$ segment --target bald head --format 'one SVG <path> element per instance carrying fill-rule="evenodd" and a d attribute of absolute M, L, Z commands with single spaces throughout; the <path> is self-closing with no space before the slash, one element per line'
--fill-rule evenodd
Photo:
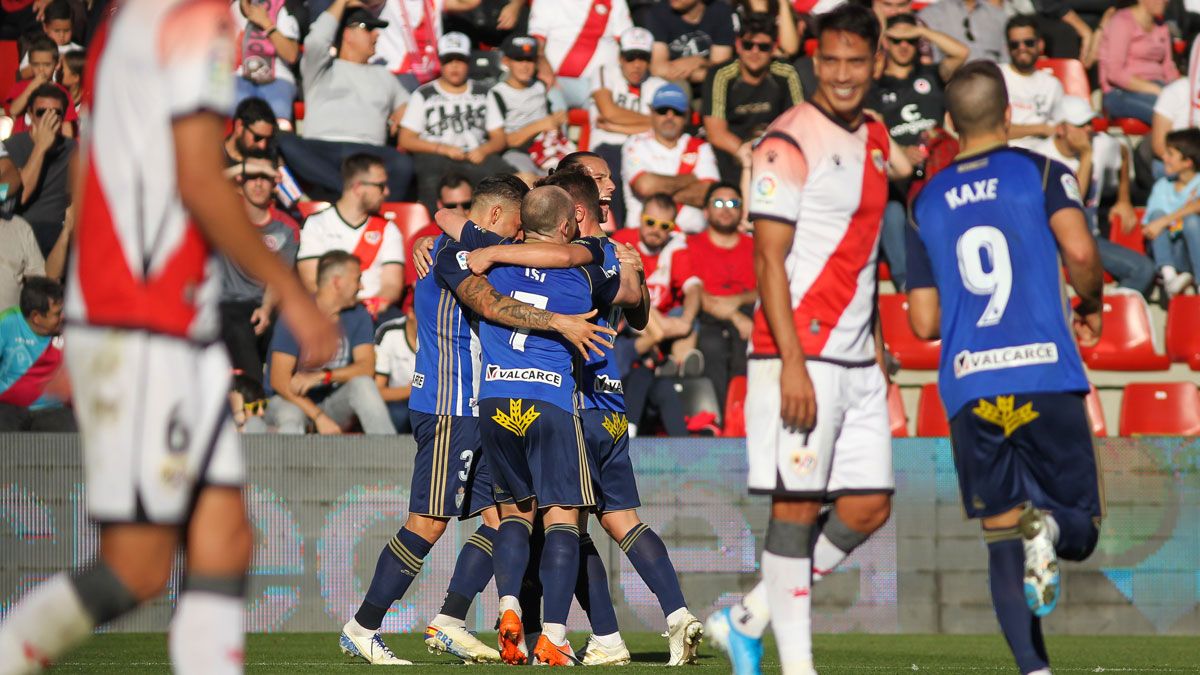
<path fill-rule="evenodd" d="M 524 198 L 521 208 L 522 227 L 527 234 L 538 235 L 542 238 L 559 240 L 562 227 L 569 220 L 572 229 L 574 225 L 573 211 L 574 203 L 570 195 L 561 187 L 547 185 L 533 188 Z"/>
<path fill-rule="evenodd" d="M 1008 96 L 1002 73 L 996 64 L 988 61 L 973 61 L 960 68 L 949 81 L 945 90 L 946 105 L 956 130 L 960 135 L 970 136 L 1003 130 L 1008 102 Z"/>

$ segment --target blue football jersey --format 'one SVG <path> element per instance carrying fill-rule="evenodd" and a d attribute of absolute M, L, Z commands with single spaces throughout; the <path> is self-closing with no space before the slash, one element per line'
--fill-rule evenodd
<path fill-rule="evenodd" d="M 1082 209 L 1077 181 L 1069 169 L 1058 162 L 1029 151 L 1004 146 L 985 153 L 959 159 L 933 177 L 914 201 L 907 236 L 908 288 L 937 287 L 941 308 L 942 356 L 939 369 L 939 388 L 946 410 L 952 417 L 963 405 L 978 398 L 1021 393 L 1087 392 L 1089 387 L 1070 324 L 1071 311 L 1061 272 L 1057 242 L 1048 219 L 1062 208 Z"/>
<path fill-rule="evenodd" d="M 547 402 L 574 414 L 578 405 L 575 372 L 577 353 L 576 348 L 558 333 L 518 330 L 484 320 L 479 326 L 483 352 L 483 374 L 480 384 L 480 399 L 497 398 L 528 399 Z M 488 279 L 498 292 L 534 306 L 561 314 L 578 314 L 592 310 L 592 289 L 588 274 L 579 268 L 543 270 L 516 266 L 499 266 L 488 272 Z"/>
<path fill-rule="evenodd" d="M 431 254 L 433 264 L 429 274 L 414 285 L 414 307 L 418 324 L 418 348 L 409 405 L 410 409 L 430 414 L 461 416 L 476 416 L 480 351 L 477 318 L 460 305 L 453 291 L 471 274 L 466 261 L 467 252 L 477 247 L 502 243 L 502 237 L 468 222 L 461 235 L 463 242 L 457 242 L 445 235 L 438 236 Z"/>
<path fill-rule="evenodd" d="M 582 408 L 624 412 L 625 408 L 620 368 L 613 356 L 613 347 L 611 343 L 604 345 L 605 357 L 598 357 L 593 354 L 582 368 L 580 387 L 582 397 Z M 593 321 L 603 327 L 616 328 L 622 309 L 611 303 L 620 289 L 620 268 L 615 245 L 609 238 L 603 238 L 604 257 L 602 264 L 589 265 L 582 268 L 588 275 L 593 289 L 593 303 L 598 312 Z"/>

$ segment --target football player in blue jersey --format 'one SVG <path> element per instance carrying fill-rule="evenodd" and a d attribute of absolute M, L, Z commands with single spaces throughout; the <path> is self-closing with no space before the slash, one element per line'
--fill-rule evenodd
<path fill-rule="evenodd" d="M 1104 506 L 1084 398 L 1089 386 L 1076 344 L 1095 345 L 1101 331 L 1102 273 L 1096 245 L 1088 230 L 1075 177 L 1063 164 L 1006 144 L 1010 117 L 1004 80 L 995 63 L 977 61 L 960 69 L 945 88 L 946 103 L 963 148 L 957 160 L 932 178 L 913 203 L 907 241 L 909 267 L 909 319 L 917 336 L 943 339 L 938 387 L 950 418 L 952 446 L 964 507 L 969 517 L 980 518 L 989 556 L 989 580 L 994 609 L 1021 673 L 1050 674 L 1040 621 L 1060 599 L 1059 559 L 1086 560 L 1096 545 Z M 1061 280 L 1060 256 L 1079 301 L 1072 312 Z"/>
<path fill-rule="evenodd" d="M 499 661 L 499 654 L 468 633 L 464 621 L 472 598 L 485 587 L 492 574 L 491 550 L 499 521 L 492 503 L 491 483 L 479 449 L 475 390 L 478 374 L 476 316 L 519 328 L 557 331 L 569 343 L 598 351 L 597 342 L 613 331 L 598 328 L 583 316 L 563 316 L 496 293 L 486 278 L 470 274 L 465 263 L 466 250 L 447 236 L 435 241 L 433 271 L 416 284 L 415 310 L 418 322 L 419 346 L 410 402 L 418 451 L 414 463 L 408 518 L 403 526 L 381 551 L 370 586 L 356 616 L 346 623 L 338 641 L 343 652 L 375 664 L 401 664 L 377 633 L 391 604 L 402 597 L 420 571 L 425 557 L 445 530 L 451 516 L 468 517 L 483 513 L 483 523 L 462 548 L 443 609 L 427 630 L 427 646 L 469 661 Z M 514 176 L 499 176 L 482 180 L 476 191 L 471 216 L 497 240 L 517 233 L 521 201 L 528 188 Z"/>

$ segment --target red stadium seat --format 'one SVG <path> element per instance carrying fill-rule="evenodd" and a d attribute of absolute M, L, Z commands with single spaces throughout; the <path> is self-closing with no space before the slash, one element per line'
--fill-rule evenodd
<path fill-rule="evenodd" d="M 879 296 L 879 307 L 885 347 L 900 363 L 902 368 L 913 370 L 935 370 L 938 366 L 941 342 L 921 340 L 913 333 L 908 321 L 906 296 L 902 294 L 887 294 Z"/>
<path fill-rule="evenodd" d="M 1200 391 L 1192 382 L 1175 382 L 1171 383 L 1133 383 L 1125 386 L 1121 409 L 1120 432 L 1121 436 L 1146 435 L 1179 435 L 1192 436 L 1200 434 Z"/>
<path fill-rule="evenodd" d="M 1135 118 L 1108 118 L 1110 125 L 1119 127 L 1126 136 L 1143 136 L 1150 133 L 1150 127 L 1142 121 Z"/>
<path fill-rule="evenodd" d="M 0 44 L 0 96 L 6 96 L 19 77 L 19 56 L 18 45 L 15 40 L 2 40 Z"/>
<path fill-rule="evenodd" d="M 1200 370 L 1200 296 L 1177 296 L 1171 300 L 1166 321 L 1166 342 L 1167 354 L 1172 362 L 1186 362 L 1192 370 Z"/>
<path fill-rule="evenodd" d="M 878 279 L 881 281 L 888 281 L 892 280 L 889 264 L 881 260 L 878 263 Z"/>
<path fill-rule="evenodd" d="M 1142 255 L 1146 254 L 1145 241 L 1140 225 L 1136 224 L 1128 233 L 1123 232 L 1123 224 L 1119 218 L 1114 218 L 1109 234 L 1108 240 L 1125 247 Z M 1136 208 L 1134 213 L 1139 224 L 1144 216 L 1144 208 Z"/>
<path fill-rule="evenodd" d="M 298 122 L 303 120 L 305 115 L 305 101 L 295 101 L 293 105 L 293 109 L 294 121 Z"/>
<path fill-rule="evenodd" d="M 918 405 L 916 436 L 921 437 L 946 437 L 950 435 L 949 423 L 936 383 L 926 383 L 921 389 Z"/>
<path fill-rule="evenodd" d="M 567 122 L 568 126 L 579 127 L 579 134 L 576 144 L 579 151 L 585 151 L 589 150 L 590 140 L 590 118 L 588 110 L 583 108 L 573 108 L 568 111 L 568 115 Z"/>
<path fill-rule="evenodd" d="M 321 201 L 303 201 L 297 203 L 296 206 L 303 220 L 304 219 L 312 215 L 312 214 L 329 206 L 329 202 Z"/>
<path fill-rule="evenodd" d="M 1154 332 L 1145 300 L 1138 294 L 1120 294 L 1105 297 L 1103 301 L 1103 330 L 1100 341 L 1095 347 L 1081 348 L 1081 355 L 1088 368 L 1099 370 L 1132 371 L 1166 370 L 1170 364 L 1168 357 L 1157 352 L 1154 341 Z"/>
<path fill-rule="evenodd" d="M 1098 392 L 1094 385 L 1090 385 L 1090 390 L 1085 399 L 1085 404 L 1091 427 L 1092 434 L 1095 436 L 1107 436 L 1107 430 L 1105 418 Z"/>
<path fill-rule="evenodd" d="M 888 394 L 887 398 L 891 432 L 893 438 L 899 438 L 908 437 L 907 424 L 907 417 L 899 387 L 897 384 L 893 383 L 888 386 Z"/>
<path fill-rule="evenodd" d="M 394 221 L 400 229 L 405 241 L 411 241 L 417 231 L 432 223 L 433 221 L 428 211 L 423 204 L 416 202 L 386 202 L 380 207 L 380 212 L 384 217 Z"/>
<path fill-rule="evenodd" d="M 746 433 L 744 407 L 747 385 L 745 376 L 735 376 L 729 382 L 725 407 L 725 422 L 722 437 L 744 437 Z"/>
<path fill-rule="evenodd" d="M 1041 70 L 1048 70 L 1062 83 L 1064 94 L 1090 100 L 1091 95 L 1091 88 L 1086 70 L 1079 60 L 1072 58 L 1042 58 L 1037 61 L 1036 67 Z"/>

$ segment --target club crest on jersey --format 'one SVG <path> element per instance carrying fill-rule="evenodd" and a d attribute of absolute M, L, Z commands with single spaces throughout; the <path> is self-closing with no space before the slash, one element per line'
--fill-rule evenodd
<path fill-rule="evenodd" d="M 610 435 L 614 441 L 618 439 L 627 432 L 628 428 L 627 418 L 622 414 L 614 412 L 611 416 L 606 416 L 602 421 L 602 426 Z"/>
<path fill-rule="evenodd" d="M 465 490 L 461 485 L 457 490 L 455 497 L 455 509 L 461 509 L 463 503 L 465 498 Z"/>
<path fill-rule="evenodd" d="M 873 148 L 870 153 L 872 162 L 878 173 L 883 173 L 885 166 L 885 162 L 882 150 L 878 148 Z"/>
<path fill-rule="evenodd" d="M 932 87 L 929 81 L 924 78 L 919 78 L 914 81 L 913 87 L 915 91 L 920 94 L 927 94 L 931 92 Z"/>
<path fill-rule="evenodd" d="M 803 450 L 793 453 L 792 458 L 792 470 L 799 476 L 805 476 L 812 473 L 817 468 L 817 453 L 812 450 Z"/>
<path fill-rule="evenodd" d="M 282 243 L 278 237 L 273 234 L 268 234 L 263 236 L 263 241 L 267 248 L 273 252 L 279 251 L 282 246 Z"/>
<path fill-rule="evenodd" d="M 619 379 L 610 378 L 605 375 L 598 375 L 594 380 L 594 392 L 598 394 L 616 394 L 623 395 L 623 382 Z"/>
<path fill-rule="evenodd" d="M 1032 409 L 1032 402 L 1028 402 L 1018 408 L 1014 408 L 1014 396 L 996 396 L 995 403 L 980 398 L 977 405 L 972 412 L 979 418 L 1003 428 L 1005 437 L 1009 437 L 1017 429 L 1040 417 L 1040 413 Z"/>
<path fill-rule="evenodd" d="M 680 161 L 681 165 L 683 164 L 690 165 L 694 165 L 698 160 L 698 152 L 687 152 L 682 155 Z"/>
<path fill-rule="evenodd" d="M 594 8 L 595 12 L 600 15 L 604 15 L 608 13 L 608 8 L 604 5 L 599 3 L 595 3 Z"/>
<path fill-rule="evenodd" d="M 460 251 L 456 253 L 455 259 L 461 270 L 465 270 L 469 269 L 468 260 L 468 251 Z"/>
<path fill-rule="evenodd" d="M 509 413 L 497 409 L 492 418 L 494 422 L 518 436 L 524 437 L 529 427 L 540 415 L 536 410 L 536 405 L 531 405 L 527 410 L 523 410 L 523 399 L 509 399 Z"/>
<path fill-rule="evenodd" d="M 557 387 L 561 386 L 562 378 L 559 373 L 533 368 L 502 368 L 496 365 L 489 364 L 486 368 L 485 380 L 490 381 L 509 381 L 548 384 Z"/>
<path fill-rule="evenodd" d="M 363 234 L 363 238 L 365 242 L 372 246 L 377 245 L 380 241 L 382 236 L 381 232 L 372 230 L 373 231 L 368 231 Z"/>

